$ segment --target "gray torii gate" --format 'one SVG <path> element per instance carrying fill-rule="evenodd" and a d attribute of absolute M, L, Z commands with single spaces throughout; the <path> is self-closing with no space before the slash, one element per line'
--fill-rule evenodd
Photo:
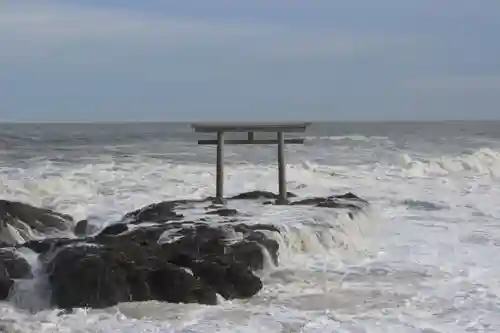
<path fill-rule="evenodd" d="M 223 191 L 224 185 L 224 144 L 233 144 L 237 145 L 254 144 L 260 144 L 264 145 L 277 144 L 278 148 L 277 154 L 278 160 L 278 171 L 279 193 L 277 204 L 287 204 L 287 200 L 285 162 L 285 157 L 284 152 L 285 144 L 304 144 L 304 138 L 293 138 L 285 139 L 283 133 L 304 132 L 311 123 L 204 123 L 191 124 L 195 132 L 206 133 L 216 133 L 218 137 L 214 140 L 198 140 L 198 144 L 203 145 L 217 145 L 216 180 L 216 203 L 224 204 L 224 198 Z M 224 139 L 224 134 L 228 132 L 238 133 L 247 132 L 247 139 Z M 255 139 L 254 132 L 265 132 L 270 133 L 274 132 L 277 134 L 276 139 Z"/>

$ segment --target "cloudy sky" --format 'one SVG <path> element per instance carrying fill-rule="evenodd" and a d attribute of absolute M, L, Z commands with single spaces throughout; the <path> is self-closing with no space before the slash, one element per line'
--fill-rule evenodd
<path fill-rule="evenodd" d="M 181 1 L 157 0 L 76 0 L 72 1 L 40 0 L 0 0 L 0 121 L 126 121 L 285 120 L 369 120 L 500 119 L 500 2 L 496 0 L 300 0 L 240 0 Z"/>

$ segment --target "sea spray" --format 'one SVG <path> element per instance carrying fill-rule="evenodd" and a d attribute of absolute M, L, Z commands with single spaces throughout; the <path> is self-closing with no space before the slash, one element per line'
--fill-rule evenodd
<path fill-rule="evenodd" d="M 472 176 L 487 176 L 493 178 L 500 178 L 500 150 L 495 150 L 488 148 L 482 148 L 472 151 L 456 155 L 426 156 L 418 158 L 413 157 L 406 153 L 399 155 L 396 163 L 401 169 L 402 175 L 413 177 L 441 177 L 451 175 L 461 176 L 465 175 Z"/>
<path fill-rule="evenodd" d="M 371 223 L 376 223 L 369 216 L 361 213 L 351 214 L 345 212 L 337 213 L 333 212 L 329 209 L 324 209 L 323 213 L 305 219 L 297 220 L 297 222 L 283 223 L 279 225 L 281 232 L 273 235 L 280 245 L 279 256 L 280 264 L 289 265 L 297 262 L 297 255 L 333 257 L 338 257 L 342 252 L 342 257 L 346 260 L 348 256 L 355 257 L 357 252 L 365 248 L 369 244 L 364 244 L 363 234 L 367 232 L 367 229 L 372 228 Z M 267 235 L 273 236 L 272 232 Z"/>
<path fill-rule="evenodd" d="M 315 333 L 337 331 L 372 333 L 377 332 L 500 332 L 498 266 L 493 259 L 499 256 L 500 181 L 495 177 L 496 157 L 480 147 L 500 152 L 499 123 L 488 122 L 480 124 L 359 124 L 323 125 L 325 130 L 311 128 L 308 136 L 319 137 L 363 135 L 367 137 L 388 136 L 393 144 L 383 140 L 372 142 L 347 140 L 323 141 L 312 139 L 303 147 L 287 146 L 287 167 L 288 189 L 301 197 L 328 195 L 351 191 L 366 199 L 380 210 L 383 228 L 377 241 L 369 229 L 379 224 L 372 214 L 355 214 L 353 221 L 343 212 L 325 209 L 323 219 L 343 227 L 321 232 L 327 239 L 316 236 L 316 242 L 325 246 L 305 246 L 313 252 L 304 252 L 304 246 L 293 246 L 304 234 L 317 232 L 309 225 L 317 218 L 303 216 L 310 208 L 282 207 L 266 207 L 261 209 L 275 212 L 264 218 L 255 210 L 246 222 L 277 225 L 284 234 L 273 236 L 280 240 L 280 265 L 264 282 L 264 289 L 251 300 L 225 302 L 212 307 L 154 302 L 123 303 L 111 309 L 97 310 L 76 309 L 72 314 L 59 315 L 60 310 L 47 310 L 33 314 L 19 309 L 8 302 L 0 302 L 0 331 L 29 333 L 82 332 L 302 332 Z M 39 125 L 44 138 L 65 138 L 59 141 L 49 140 L 15 146 L 2 156 L 0 175 L 0 191 L 5 199 L 25 201 L 37 206 L 47 206 L 71 215 L 77 220 L 93 216 L 99 217 L 97 223 L 118 221 L 128 211 L 161 200 L 214 195 L 214 151 L 190 142 L 170 138 L 180 124 L 110 125 L 102 132 L 102 125 L 85 125 L 81 132 L 87 143 L 74 142 L 74 127 Z M 264 149 L 252 149 L 256 155 L 231 153 L 243 151 L 241 147 L 228 146 L 226 157 L 227 196 L 255 188 L 276 191 L 275 149 L 266 158 Z M 349 263 L 344 259 L 352 253 L 360 257 L 358 249 L 366 247 L 368 241 L 379 243 L 381 254 L 370 262 L 366 258 Z M 438 203 L 451 208 L 442 210 L 410 209 L 401 202 L 406 199 Z M 55 155 L 60 156 L 60 144 L 72 148 L 65 150 L 72 162 L 46 163 Z M 37 133 L 28 125 L 19 125 L 15 135 L 27 138 Z M 465 149 L 480 152 L 464 165 L 459 161 Z M 487 235 L 489 240 L 480 243 L 467 241 L 472 232 Z M 457 235 L 450 237 L 449 223 L 456 224 Z M 5 124 L 0 134 L 8 142 L 5 134 L 13 125 Z M 338 240 L 348 245 L 348 251 L 336 245 Z M 399 154 L 408 154 L 400 163 L 395 162 Z M 295 237 L 285 235 L 288 230 L 299 235 Z M 311 161 L 311 165 L 305 166 L 298 161 Z M 306 230 L 299 225 L 303 220 L 307 225 Z M 186 125 L 186 138 L 192 134 Z M 192 158 L 183 153 L 196 153 Z"/>
<path fill-rule="evenodd" d="M 30 249 L 23 247 L 18 250 L 18 252 L 30 265 L 33 277 L 30 279 L 20 279 L 16 280 L 12 291 L 9 296 L 9 301 L 13 303 L 16 307 L 29 311 L 33 313 L 50 308 L 50 296 L 51 298 L 50 286 L 43 265 L 39 259 L 39 255 Z"/>

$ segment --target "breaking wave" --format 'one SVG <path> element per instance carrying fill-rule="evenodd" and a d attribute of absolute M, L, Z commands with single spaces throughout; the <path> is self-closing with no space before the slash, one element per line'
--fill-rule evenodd
<path fill-rule="evenodd" d="M 445 156 L 428 158 L 424 157 L 420 158 L 413 158 L 407 154 L 399 156 L 398 164 L 404 171 L 405 175 L 415 177 L 430 177 L 454 175 L 479 176 L 489 176 L 492 178 L 500 178 L 500 152 L 489 148 L 483 148 L 470 152 L 455 156 Z"/>
<path fill-rule="evenodd" d="M 351 149 L 348 142 L 381 142 L 386 137 L 355 136 L 316 136 L 308 139 L 343 142 L 324 146 L 293 161 L 287 167 L 288 189 L 302 197 L 352 191 L 373 203 L 373 211 L 381 204 L 385 222 L 380 224 L 376 212 L 369 210 L 353 214 L 342 210 L 254 205 L 247 202 L 234 203 L 234 208 L 242 213 L 244 224 L 267 223 L 275 225 L 281 232 L 265 232 L 279 242 L 279 266 L 268 265 L 263 273 L 264 289 L 252 299 L 243 301 L 226 301 L 212 307 L 195 304 L 172 304 L 153 302 L 123 303 L 105 310 L 77 309 L 71 314 L 45 308 L 48 294 L 45 278 L 40 272 L 36 256 L 29 252 L 22 253 L 31 265 L 35 279 L 16 284 L 10 303 L 0 302 L 0 331 L 13 332 L 227 332 L 327 332 L 331 331 L 374 332 L 378 330 L 406 332 L 488 331 L 498 331 L 498 271 L 492 258 L 498 254 L 498 209 L 495 200 L 499 192 L 498 183 L 489 180 L 500 177 L 500 151 L 484 148 L 460 154 L 437 156 L 419 155 L 416 150 L 402 155 L 394 162 L 397 151 L 381 147 L 383 154 L 372 149 Z M 77 220 L 86 218 L 96 226 L 120 219 L 124 213 L 153 202 L 182 198 L 200 198 L 214 194 L 214 164 L 174 162 L 165 159 L 140 156 L 120 160 L 105 153 L 91 161 L 84 160 L 74 164 L 47 162 L 42 157 L 28 161 L 25 169 L 10 167 L 0 168 L 0 192 L 5 199 L 18 200 L 70 214 Z M 276 192 L 276 165 L 255 165 L 243 163 L 226 165 L 226 196 L 258 188 Z M 463 181 L 470 182 L 471 192 L 467 197 L 462 196 Z M 380 225 L 383 230 L 380 239 L 373 233 Z M 409 215 L 419 218 L 422 223 L 413 223 Z M 486 177 L 488 187 L 477 182 Z M 409 181 L 404 177 L 427 178 Z M 457 186 L 442 186 L 447 181 Z M 347 150 L 334 150 L 343 145 Z M 348 159 L 349 165 L 339 163 Z"/>
<path fill-rule="evenodd" d="M 305 140 L 324 141 L 358 141 L 367 142 L 385 140 L 389 140 L 389 138 L 384 136 L 373 136 L 353 135 L 347 135 L 343 136 L 310 136 L 304 137 L 307 139 Z"/>
<path fill-rule="evenodd" d="M 421 200 L 407 199 L 402 202 L 402 203 L 408 207 L 410 209 L 420 210 L 431 211 L 435 211 L 447 209 L 450 207 L 443 205 L 427 201 Z"/>

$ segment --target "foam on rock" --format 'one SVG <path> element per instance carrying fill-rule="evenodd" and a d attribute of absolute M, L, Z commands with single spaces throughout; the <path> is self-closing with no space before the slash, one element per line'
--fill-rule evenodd
<path fill-rule="evenodd" d="M 26 247 L 39 254 L 39 259 L 51 289 L 51 305 L 63 309 L 79 307 L 98 308 L 108 307 L 124 302 L 135 302 L 152 300 L 176 303 L 216 304 L 219 296 L 228 299 L 252 297 L 262 289 L 262 282 L 256 273 L 264 268 L 269 260 L 275 265 L 279 264 L 279 237 L 271 237 L 284 232 L 278 226 L 248 220 L 253 218 L 247 214 L 241 214 L 235 209 L 210 205 L 210 199 L 200 200 L 178 200 L 155 203 L 125 214 L 122 219 L 108 225 L 93 236 L 87 236 L 87 223 L 81 222 L 75 230 L 76 236 L 39 239 L 30 239 L 9 249 L 10 257 L 0 255 L 0 299 L 6 298 L 13 285 L 13 275 L 22 278 L 29 278 L 29 265 L 13 255 L 17 248 Z M 3 203 L 8 214 L 44 230 L 33 221 L 47 222 L 46 228 L 61 226 L 72 218 L 58 213 L 18 203 L 11 205 Z M 346 195 L 298 200 L 289 204 L 294 206 L 307 205 L 331 208 L 344 208 L 355 211 L 368 204 L 362 199 L 348 192 Z M 278 196 L 270 192 L 253 191 L 234 196 L 228 200 L 272 199 Z M 184 213 L 195 205 L 209 203 L 201 212 L 206 216 L 195 220 L 186 220 Z M 16 268 L 3 269 L 16 257 Z M 222 221 L 212 220 L 207 216 L 214 216 Z M 184 209 L 183 214 L 175 210 Z"/>

